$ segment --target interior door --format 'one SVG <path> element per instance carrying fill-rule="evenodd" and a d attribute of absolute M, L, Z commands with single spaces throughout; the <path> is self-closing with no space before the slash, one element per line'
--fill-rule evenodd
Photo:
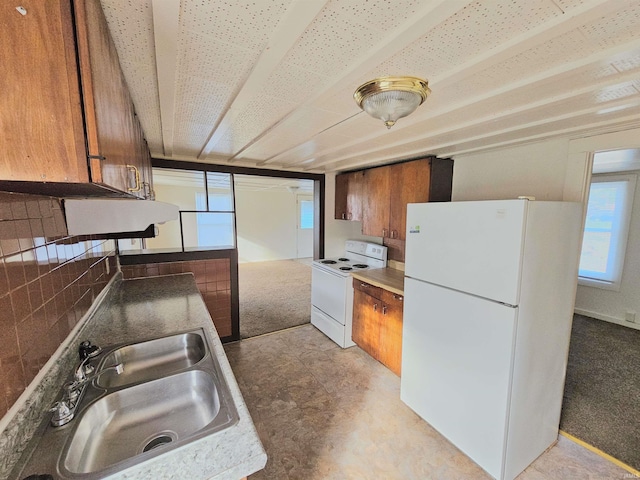
<path fill-rule="evenodd" d="M 313 199 L 311 195 L 297 195 L 297 231 L 297 258 L 307 258 L 313 256 L 314 208 Z"/>

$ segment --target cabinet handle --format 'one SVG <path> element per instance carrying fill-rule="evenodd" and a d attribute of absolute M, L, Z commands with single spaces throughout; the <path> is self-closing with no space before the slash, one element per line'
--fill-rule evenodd
<path fill-rule="evenodd" d="M 142 187 L 141 188 L 140 176 L 139 171 L 137 167 L 133 165 L 126 165 L 126 167 L 129 171 L 129 172 L 134 174 L 135 182 L 135 187 L 128 187 L 127 191 L 132 192 L 136 192 L 140 191 Z"/>
<path fill-rule="evenodd" d="M 402 295 L 394 294 L 393 297 L 394 299 L 399 301 L 403 301 L 403 297 Z"/>
<path fill-rule="evenodd" d="M 391 233 L 391 238 L 393 239 L 398 238 L 397 232 L 396 230 L 392 230 Z"/>
<path fill-rule="evenodd" d="M 384 229 L 383 227 L 382 233 L 382 237 L 387 237 L 387 229 Z"/>
<path fill-rule="evenodd" d="M 368 284 L 361 282 L 360 285 L 361 288 L 368 288 L 369 286 Z"/>
<path fill-rule="evenodd" d="M 387 306 L 385 305 L 383 305 L 382 311 L 383 315 L 386 315 L 387 311 Z"/>
<path fill-rule="evenodd" d="M 378 304 L 376 303 L 374 303 L 373 306 L 374 311 L 377 311 L 377 308 Z"/>

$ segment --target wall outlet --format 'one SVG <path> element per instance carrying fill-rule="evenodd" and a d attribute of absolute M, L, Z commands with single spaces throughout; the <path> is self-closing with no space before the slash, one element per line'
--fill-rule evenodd
<path fill-rule="evenodd" d="M 635 323 L 636 321 L 636 312 L 630 310 L 625 313 L 625 320 L 628 322 Z"/>

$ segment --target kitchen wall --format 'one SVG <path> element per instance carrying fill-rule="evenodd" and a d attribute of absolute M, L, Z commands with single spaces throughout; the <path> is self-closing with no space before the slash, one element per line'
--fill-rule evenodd
<path fill-rule="evenodd" d="M 474 154 L 454 156 L 454 163 L 452 201 L 502 199 L 516 198 L 520 196 L 534 196 L 539 200 L 564 200 L 565 176 L 567 171 L 569 138 L 562 138 L 515 147 L 510 147 Z"/>
<path fill-rule="evenodd" d="M 90 237 L 66 237 L 66 227 L 58 199 L 31 195 L 0 193 L 0 416 L 4 415 L 75 326 L 82 318 L 117 270 L 114 241 L 96 240 Z"/>
<path fill-rule="evenodd" d="M 181 210 L 196 210 L 196 188 L 162 184 L 154 185 L 157 200 L 178 205 Z M 160 234 L 154 238 L 146 239 L 146 247 L 149 249 L 158 249 L 181 248 L 182 243 L 180 227 L 180 222 L 176 221 L 170 221 L 163 224 L 157 225 Z M 191 215 L 183 218 L 183 224 L 186 244 L 192 244 L 197 243 L 197 230 L 195 226 L 195 216 Z"/>
<path fill-rule="evenodd" d="M 590 167 L 587 158 L 588 152 L 640 147 L 640 128 L 572 140 L 567 137 L 515 147 L 507 147 L 489 152 L 454 156 L 453 201 L 484 199 L 514 198 L 519 195 L 532 195 L 541 200 L 557 200 L 580 201 L 588 186 Z M 637 294 L 640 283 L 640 181 L 637 185 L 621 287 L 619 291 L 606 290 L 582 285 L 577 286 L 575 310 L 579 313 L 640 329 L 640 317 L 635 325 L 624 321 L 626 310 L 632 310 L 640 314 L 640 298 Z"/>
<path fill-rule="evenodd" d="M 253 191 L 245 189 L 239 189 L 235 191 L 236 199 L 236 212 L 238 252 L 240 263 L 297 258 L 296 234 L 297 214 L 296 194 L 284 189 L 276 189 Z"/>

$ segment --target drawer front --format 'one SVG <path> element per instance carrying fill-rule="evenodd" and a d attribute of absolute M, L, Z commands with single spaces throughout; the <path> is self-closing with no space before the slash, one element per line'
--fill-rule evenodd
<path fill-rule="evenodd" d="M 369 295 L 377 299 L 382 300 L 382 294 L 383 290 L 379 287 L 370 284 L 354 278 L 353 283 L 354 289 L 360 291 Z"/>
<path fill-rule="evenodd" d="M 402 311 L 404 298 L 403 295 L 400 295 L 387 290 L 382 290 L 381 295 L 382 293 L 381 300 L 390 306 L 398 307 L 400 311 Z"/>

